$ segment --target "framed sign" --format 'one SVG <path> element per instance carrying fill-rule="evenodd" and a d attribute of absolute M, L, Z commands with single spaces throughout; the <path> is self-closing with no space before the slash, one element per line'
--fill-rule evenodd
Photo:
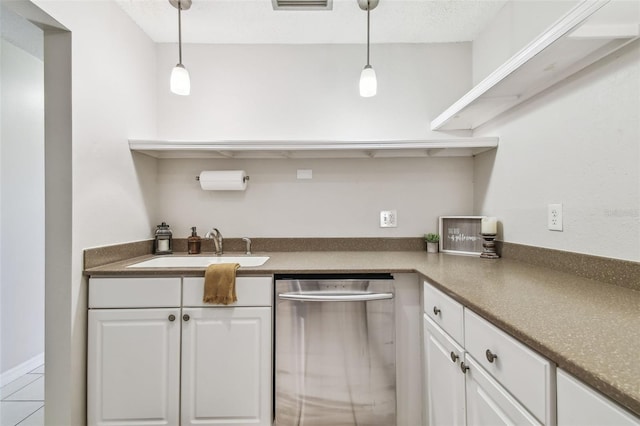
<path fill-rule="evenodd" d="M 449 253 L 469 255 L 479 255 L 483 250 L 483 239 L 481 235 L 481 224 L 482 216 L 440 216 L 439 221 L 440 245 L 439 250 L 443 253 Z"/>

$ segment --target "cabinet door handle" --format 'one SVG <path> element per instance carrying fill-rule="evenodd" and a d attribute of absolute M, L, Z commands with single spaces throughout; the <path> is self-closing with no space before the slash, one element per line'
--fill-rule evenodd
<path fill-rule="evenodd" d="M 183 317 L 182 317 L 185 322 L 190 320 L 190 316 L 188 314 L 184 314 Z"/>
<path fill-rule="evenodd" d="M 450 357 L 452 361 L 452 362 L 456 363 L 459 358 L 459 356 L 452 351 L 451 350 Z"/>
<path fill-rule="evenodd" d="M 168 317 L 168 320 L 173 322 L 173 320 L 174 322 L 176 318 L 174 314 L 170 314 Z"/>
<path fill-rule="evenodd" d="M 433 308 L 433 312 L 436 316 L 440 314 L 441 312 L 441 310 L 435 306 Z"/>
<path fill-rule="evenodd" d="M 460 368 L 463 374 L 466 374 L 467 370 L 469 370 L 469 367 L 464 364 L 466 363 L 462 362 L 460 364 Z"/>
<path fill-rule="evenodd" d="M 492 353 L 490 349 L 487 349 L 485 353 L 487 359 L 489 363 L 493 363 L 498 357 L 498 355 L 493 353 Z"/>

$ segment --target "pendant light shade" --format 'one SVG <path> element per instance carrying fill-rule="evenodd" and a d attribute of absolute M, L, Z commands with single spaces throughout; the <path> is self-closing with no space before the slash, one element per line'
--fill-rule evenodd
<path fill-rule="evenodd" d="M 189 73 L 182 63 L 182 47 L 181 24 L 181 14 L 182 10 L 188 10 L 191 6 L 191 0 L 169 0 L 171 5 L 178 9 L 178 24 L 179 58 L 179 63 L 172 69 L 170 80 L 170 89 L 174 94 L 186 96 L 190 94 L 190 78 Z"/>
<path fill-rule="evenodd" d="M 190 78 L 188 70 L 181 64 L 179 62 L 173 69 L 171 73 L 170 82 L 170 90 L 175 94 L 186 96 L 190 94 Z"/>
<path fill-rule="evenodd" d="M 369 65 L 366 65 L 362 71 L 359 84 L 360 96 L 365 97 L 371 97 L 376 95 L 377 91 L 377 82 L 375 70 Z"/>
<path fill-rule="evenodd" d="M 374 97 L 377 93 L 377 80 L 375 71 L 370 64 L 370 11 L 378 5 L 378 0 L 357 0 L 360 8 L 367 11 L 367 63 L 361 73 L 359 85 L 360 97 Z"/>

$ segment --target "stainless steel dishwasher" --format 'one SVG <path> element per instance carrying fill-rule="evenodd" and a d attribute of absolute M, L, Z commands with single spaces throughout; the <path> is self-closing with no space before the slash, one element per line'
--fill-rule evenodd
<path fill-rule="evenodd" d="M 275 424 L 279 426 L 354 425 L 396 425 L 395 313 L 393 276 L 386 274 L 303 274 L 299 275 L 276 275 L 275 342 Z"/>

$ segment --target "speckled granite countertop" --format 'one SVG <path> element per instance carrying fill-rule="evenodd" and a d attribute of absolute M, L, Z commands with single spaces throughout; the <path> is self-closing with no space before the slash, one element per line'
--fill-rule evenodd
<path fill-rule="evenodd" d="M 508 259 L 484 260 L 474 257 L 424 253 L 416 251 L 402 252 L 294 252 L 262 253 L 271 257 L 263 266 L 239 269 L 239 275 L 263 275 L 292 272 L 416 272 L 424 276 L 437 287 L 579 378 L 610 397 L 640 416 L 640 291 L 612 285 Z M 95 276 L 129 276 L 152 275 L 203 276 L 204 268 L 160 268 L 156 269 L 126 268 L 131 264 L 153 257 L 146 256 L 87 269 L 85 274 Z"/>

